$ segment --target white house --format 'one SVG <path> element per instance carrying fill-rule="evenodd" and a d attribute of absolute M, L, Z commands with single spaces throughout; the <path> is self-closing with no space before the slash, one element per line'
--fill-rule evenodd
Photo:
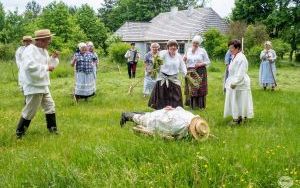
<path fill-rule="evenodd" d="M 166 49 L 166 44 L 169 39 L 175 39 L 179 44 L 179 52 L 183 54 L 187 48 L 190 44 L 190 42 L 194 35 L 198 34 L 203 35 L 204 32 L 211 28 L 217 28 L 221 33 L 225 33 L 228 29 L 228 24 L 211 8 L 199 8 L 195 9 L 191 7 L 187 10 L 178 11 L 178 7 L 172 7 L 170 12 L 161 13 L 157 16 L 153 18 L 150 22 L 127 22 L 116 31 L 115 34 L 121 37 L 122 41 L 130 43 L 135 42 L 139 52 L 143 55 L 150 50 L 150 44 L 153 42 L 157 42 L 161 45 L 161 49 Z"/>

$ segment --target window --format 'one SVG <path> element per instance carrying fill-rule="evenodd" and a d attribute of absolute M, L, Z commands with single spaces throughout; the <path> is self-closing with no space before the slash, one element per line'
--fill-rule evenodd
<path fill-rule="evenodd" d="M 179 47 L 178 51 L 180 54 L 184 54 L 185 52 L 185 44 L 183 43 L 179 43 Z"/>

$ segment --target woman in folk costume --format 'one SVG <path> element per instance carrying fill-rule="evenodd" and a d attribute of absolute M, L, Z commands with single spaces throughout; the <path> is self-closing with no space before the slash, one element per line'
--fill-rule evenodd
<path fill-rule="evenodd" d="M 248 68 L 248 62 L 245 56 L 241 51 L 241 42 L 238 40 L 232 40 L 229 44 L 229 48 L 231 52 L 232 56 L 232 60 L 228 68 L 229 74 L 225 84 L 226 91 L 226 95 L 224 109 L 224 117 L 231 116 L 233 117 L 233 124 L 240 124 L 244 120 L 248 118 L 253 118 L 254 115 L 253 110 L 252 93 L 251 95 L 250 79 L 247 74 Z"/>
<path fill-rule="evenodd" d="M 207 122 L 199 116 L 195 115 L 190 112 L 185 110 L 181 107 L 172 108 L 168 106 L 160 110 L 157 110 L 153 112 L 128 112 L 122 113 L 120 121 L 121 128 L 125 125 L 127 121 L 133 121 L 138 125 L 133 128 L 135 132 L 149 135 L 153 135 L 157 134 L 165 138 L 176 139 L 186 138 L 190 134 L 194 139 L 203 141 L 209 137 L 209 128 Z"/>
<path fill-rule="evenodd" d="M 188 72 L 181 56 L 177 51 L 178 47 L 178 44 L 176 40 L 169 40 L 167 43 L 167 50 L 164 50 L 159 53 L 161 59 L 163 63 L 160 67 L 160 70 L 157 77 L 157 80 L 151 94 L 148 104 L 149 107 L 156 109 L 161 109 L 166 106 L 170 106 L 174 108 L 178 106 L 183 106 L 180 80 L 177 78 L 180 71 L 185 77 Z"/>
<path fill-rule="evenodd" d="M 76 81 L 74 95 L 77 101 L 81 98 L 88 100 L 86 99 L 96 94 L 95 93 L 96 88 L 95 85 L 95 80 L 94 69 L 93 69 L 95 62 L 97 59 L 94 54 L 91 53 L 87 51 L 87 45 L 84 43 L 79 43 L 78 45 L 80 52 L 74 54 L 73 61 L 72 59 L 71 65 L 76 67 L 75 68 L 76 73 L 75 75 L 75 79 Z"/>
<path fill-rule="evenodd" d="M 265 47 L 265 49 L 261 52 L 260 57 L 261 61 L 259 73 L 259 78 L 260 84 L 264 89 L 265 91 L 268 86 L 270 86 L 273 91 L 277 84 L 276 83 L 275 77 L 276 73 L 276 69 L 275 65 L 276 55 L 275 51 L 272 49 L 272 45 L 270 41 L 266 41 L 264 45 Z"/>
<path fill-rule="evenodd" d="M 97 60 L 93 61 L 93 71 L 95 78 L 95 92 L 96 90 L 96 83 L 97 75 L 97 71 L 99 64 L 98 66 L 99 62 L 99 59 L 97 54 L 95 50 L 93 49 L 95 48 L 93 42 L 89 41 L 85 44 L 87 44 L 87 51 L 91 53 L 95 56 Z"/>
<path fill-rule="evenodd" d="M 206 67 L 210 64 L 210 61 L 207 53 L 205 49 L 199 46 L 203 41 L 202 37 L 197 35 L 193 38 L 192 43 L 192 47 L 188 49 L 187 53 L 184 57 L 184 62 L 185 60 L 188 72 L 188 75 L 185 80 L 185 89 L 186 101 L 186 105 L 190 106 L 193 109 L 197 107 L 201 108 L 199 109 L 204 109 L 206 106 L 207 84 L 207 71 Z"/>
<path fill-rule="evenodd" d="M 148 95 L 150 95 L 153 89 L 156 79 L 156 77 L 154 67 L 154 62 L 158 55 L 158 51 L 160 47 L 158 43 L 152 43 L 150 47 L 151 49 L 151 51 L 146 54 L 144 63 L 145 65 L 145 70 L 144 87 L 144 91 L 143 89 L 144 97 L 145 97 Z"/>

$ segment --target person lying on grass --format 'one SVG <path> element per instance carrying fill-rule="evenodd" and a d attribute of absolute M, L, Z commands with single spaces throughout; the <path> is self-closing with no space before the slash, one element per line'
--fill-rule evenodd
<path fill-rule="evenodd" d="M 209 128 L 207 122 L 199 116 L 195 115 L 190 112 L 185 110 L 181 107 L 172 108 L 171 106 L 166 106 L 165 108 L 151 112 L 123 112 L 121 116 L 120 124 L 123 128 L 127 121 L 131 121 L 137 124 L 133 129 L 135 132 L 153 136 L 152 135 L 156 134 L 164 138 L 171 139 L 180 139 L 191 135 L 194 139 L 199 140 L 204 140 L 208 138 L 209 134 Z"/>

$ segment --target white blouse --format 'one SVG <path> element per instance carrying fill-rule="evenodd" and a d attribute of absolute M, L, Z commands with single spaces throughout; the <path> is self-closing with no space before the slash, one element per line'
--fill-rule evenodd
<path fill-rule="evenodd" d="M 238 52 L 233 58 L 230 64 L 228 69 L 229 73 L 229 75 L 227 79 L 225 84 L 225 88 L 230 88 L 231 85 L 235 85 L 237 87 L 234 89 L 239 90 L 249 90 L 250 88 L 250 79 L 247 73 L 248 69 L 248 62 L 245 56 L 242 52 Z"/>
<path fill-rule="evenodd" d="M 195 52 L 195 53 L 192 52 L 192 48 L 189 48 L 185 56 L 186 56 L 187 59 L 186 64 L 188 68 L 191 67 L 195 67 L 196 63 L 203 63 L 207 66 L 211 63 L 207 53 L 205 49 L 203 48 L 198 47 Z"/>
<path fill-rule="evenodd" d="M 184 62 L 181 55 L 178 53 L 173 57 L 172 58 L 167 50 L 162 50 L 159 54 L 159 55 L 163 61 L 163 65 L 161 66 L 160 71 L 161 72 L 168 75 L 174 75 L 179 73 L 180 71 L 184 76 L 187 74 L 187 70 Z"/>

